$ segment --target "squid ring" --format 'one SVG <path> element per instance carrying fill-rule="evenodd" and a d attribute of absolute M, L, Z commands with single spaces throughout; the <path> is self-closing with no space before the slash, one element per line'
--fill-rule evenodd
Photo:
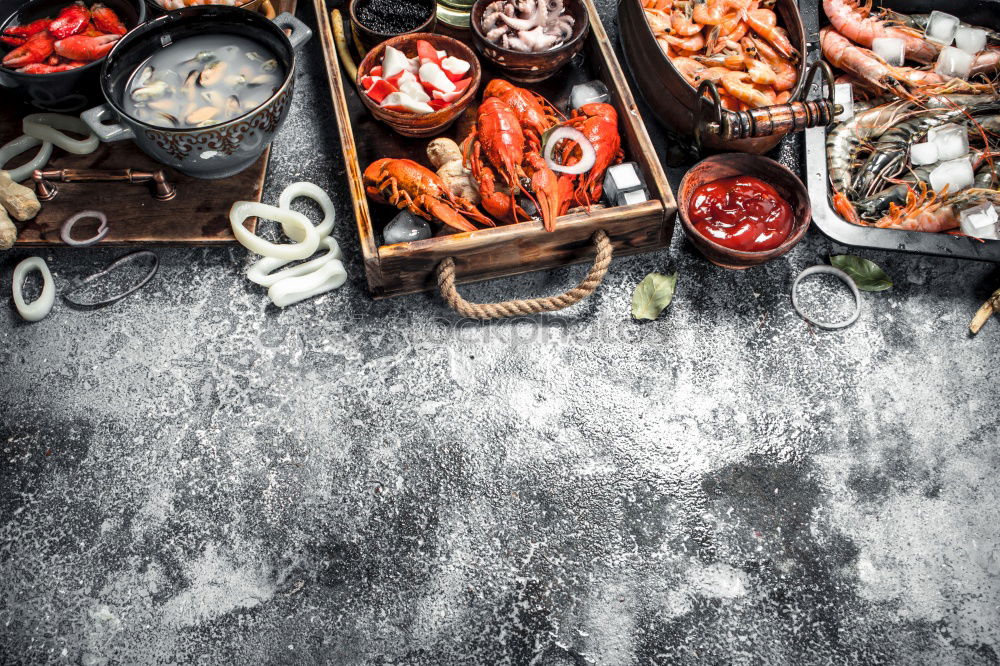
<path fill-rule="evenodd" d="M 329 249 L 326 254 L 298 265 L 276 272 L 272 272 L 291 262 L 286 260 L 269 257 L 265 257 L 251 265 L 247 272 L 247 278 L 255 283 L 266 287 L 270 287 L 284 279 L 301 276 L 313 272 L 332 260 L 342 260 L 343 256 L 338 244 L 334 238 L 328 236 L 321 241 L 320 245 Z"/>
<path fill-rule="evenodd" d="M 242 245 L 251 251 L 262 256 L 289 261 L 304 259 L 315 253 L 319 245 L 320 237 L 316 227 L 302 214 L 292 211 L 256 202 L 241 201 L 235 203 L 230 211 L 230 220 L 233 234 Z M 298 242 L 291 244 L 277 244 L 266 241 L 247 230 L 242 223 L 251 216 L 255 216 L 280 222 L 283 226 L 289 225 L 289 236 Z"/>
<path fill-rule="evenodd" d="M 268 288 L 268 296 L 276 306 L 283 308 L 287 306 L 324 293 L 340 287 L 346 280 L 347 274 L 342 262 L 336 259 L 332 259 L 314 271 L 305 275 L 285 278 Z"/>
<path fill-rule="evenodd" d="M 311 182 L 296 182 L 287 186 L 281 194 L 279 200 L 279 208 L 291 210 L 290 205 L 296 198 L 305 197 L 311 199 L 321 206 L 324 216 L 322 222 L 316 226 L 317 233 L 322 237 L 331 233 L 335 219 L 335 206 L 326 192 Z M 284 234 L 296 241 L 301 241 L 302 237 L 296 237 L 297 229 L 293 227 L 291 228 L 282 223 Z"/>
<path fill-rule="evenodd" d="M 62 297 L 70 305 L 80 309 L 96 309 L 116 303 L 142 288 L 151 280 L 158 271 L 159 261 L 158 256 L 150 250 L 141 250 L 125 255 L 114 261 L 101 270 L 78 280 L 67 290 L 63 292 Z M 99 301 L 86 303 L 73 300 L 68 296 L 86 285 L 109 274 L 122 265 L 132 262 L 142 257 L 152 257 L 152 264 L 149 273 L 133 287 L 118 295 Z"/>
<path fill-rule="evenodd" d="M 0 170 L 4 170 L 4 165 L 14 157 L 19 155 L 36 146 L 41 146 L 34 158 L 27 163 L 13 169 L 8 170 L 8 174 L 12 181 L 18 183 L 27 179 L 34 170 L 43 168 L 51 157 L 53 146 L 51 142 L 27 135 L 23 135 L 0 147 Z"/>
<path fill-rule="evenodd" d="M 60 230 L 60 238 L 68 245 L 78 247 L 85 247 L 95 244 L 104 238 L 107 234 L 109 230 L 107 223 L 108 221 L 106 215 L 100 211 L 86 210 L 77 213 L 66 220 L 63 224 Z M 75 240 L 71 237 L 73 227 L 79 220 L 92 218 L 99 221 L 98 231 L 93 237 L 81 241 Z"/>
<path fill-rule="evenodd" d="M 33 256 L 22 261 L 15 268 L 13 273 L 12 288 L 15 306 L 20 316 L 25 320 L 31 322 L 39 321 L 49 314 L 53 306 L 55 298 L 55 289 L 51 273 L 46 263 L 41 257 Z M 40 296 L 29 304 L 24 301 L 23 288 L 26 277 L 33 270 L 38 270 L 43 280 L 43 288 Z"/>
<path fill-rule="evenodd" d="M 80 118 L 63 114 L 49 113 L 35 113 L 25 117 L 22 125 L 24 134 L 49 142 L 72 154 L 85 155 L 94 152 L 99 146 L 100 142 L 98 138 Z M 60 130 L 71 131 L 86 135 L 86 139 L 80 140 L 74 139 Z"/>
<path fill-rule="evenodd" d="M 835 267 L 826 265 L 818 265 L 806 269 L 797 276 L 792 287 L 792 301 L 794 309 L 806 321 L 820 328 L 831 330 L 845 328 L 855 323 L 860 316 L 861 308 L 861 294 L 853 279 L 845 272 Z M 827 274 L 835 276 L 846 284 L 852 291 L 855 301 L 855 308 L 852 314 L 841 322 L 825 322 L 814 319 L 807 315 L 799 305 L 797 288 L 805 278 L 816 274 Z"/>

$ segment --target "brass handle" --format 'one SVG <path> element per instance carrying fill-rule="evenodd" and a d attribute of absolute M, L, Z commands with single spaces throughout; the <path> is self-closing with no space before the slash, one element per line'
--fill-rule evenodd
<path fill-rule="evenodd" d="M 176 197 L 176 188 L 167 181 L 165 174 L 162 170 L 149 172 L 130 169 L 114 170 L 79 169 L 63 169 L 59 170 L 35 170 L 32 174 L 38 199 L 42 201 L 51 201 L 59 192 L 54 182 L 72 183 L 115 182 L 138 184 L 153 182 L 154 198 L 161 201 L 167 201 Z"/>
<path fill-rule="evenodd" d="M 808 72 L 804 90 L 808 90 L 818 73 L 823 74 L 828 90 L 828 96 L 822 100 L 794 102 L 735 112 L 722 109 L 720 94 L 714 81 L 704 80 L 698 88 L 698 105 L 695 111 L 695 145 L 700 151 L 702 131 L 708 132 L 725 141 L 783 135 L 814 127 L 831 125 L 843 108 L 833 102 L 834 80 L 832 71 L 827 63 L 818 60 Z M 702 123 L 702 96 L 707 92 L 711 98 L 713 119 Z"/>

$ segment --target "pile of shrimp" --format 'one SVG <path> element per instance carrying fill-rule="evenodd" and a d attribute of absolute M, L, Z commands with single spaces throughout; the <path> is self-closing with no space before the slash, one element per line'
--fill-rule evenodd
<path fill-rule="evenodd" d="M 822 52 L 830 65 L 843 71 L 837 82 L 852 82 L 855 90 L 869 95 L 890 94 L 913 101 L 918 101 L 922 95 L 933 94 L 947 87 L 950 91 L 979 92 L 986 90 L 983 85 L 955 79 L 950 80 L 934 72 L 933 68 L 943 46 L 923 37 L 929 15 L 908 15 L 884 9 L 876 10 L 870 0 L 859 4 L 858 0 L 824 0 L 823 8 L 831 24 L 820 31 Z M 1000 69 L 1000 34 L 982 27 L 987 32 L 991 45 L 974 57 L 970 78 L 996 74 Z M 880 37 L 903 39 L 907 66 L 891 66 L 871 50 L 873 40 Z"/>
<path fill-rule="evenodd" d="M 842 218 L 859 225 L 927 232 L 948 232 L 958 227 L 960 210 L 988 201 L 1000 206 L 1000 95 L 951 93 L 929 96 L 915 103 L 886 96 L 856 103 L 854 117 L 830 128 L 827 135 L 827 157 L 833 207 Z M 925 140 L 933 128 L 952 123 L 966 124 L 975 179 L 972 188 L 953 193 L 932 191 L 928 184 L 930 173 L 936 165 L 914 166 L 909 157 L 910 146 Z"/>
<path fill-rule="evenodd" d="M 1000 72 L 1000 33 L 987 29 L 988 47 L 974 57 L 970 80 L 948 79 L 932 71 L 943 46 L 923 37 L 929 15 L 908 15 L 873 7 L 870 0 L 824 0 L 823 8 L 831 24 L 819 32 L 825 60 L 843 72 L 836 81 L 852 83 L 855 96 L 855 116 L 827 130 L 827 152 L 833 208 L 845 219 L 856 224 L 926 232 L 950 232 L 959 226 L 959 210 L 986 201 L 1000 204 L 1000 96 L 991 78 Z M 933 166 L 914 166 L 909 159 L 910 145 L 924 141 L 932 128 L 949 123 L 965 124 L 968 128 L 975 179 L 974 187 L 958 193 L 933 192 L 927 183 Z M 870 49 L 875 38 L 890 37 L 904 40 L 906 66 L 891 66 Z"/>
<path fill-rule="evenodd" d="M 789 39 L 787 31 L 778 25 L 778 17 L 771 7 L 775 0 L 643 0 L 645 16 L 661 48 L 677 69 L 693 87 L 697 88 L 704 80 L 712 80 L 718 86 L 724 108 L 737 111 L 787 102 L 797 82 L 799 55 Z"/>

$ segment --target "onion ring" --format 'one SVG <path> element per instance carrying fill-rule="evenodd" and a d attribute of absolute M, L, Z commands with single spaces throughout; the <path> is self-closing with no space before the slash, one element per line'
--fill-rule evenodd
<path fill-rule="evenodd" d="M 46 263 L 41 257 L 34 256 L 21 261 L 15 268 L 13 273 L 12 288 L 14 304 L 20 316 L 26 321 L 35 322 L 45 318 L 50 312 L 54 304 L 55 296 L 55 289 L 51 273 Z M 38 270 L 43 280 L 43 287 L 40 296 L 29 304 L 25 302 L 22 290 L 28 273 L 33 270 Z"/>
<path fill-rule="evenodd" d="M 147 250 L 140 250 L 135 252 L 125 255 L 114 261 L 101 270 L 78 280 L 67 290 L 63 291 L 62 298 L 70 305 L 79 309 L 96 309 L 114 304 L 141 289 L 154 277 L 158 270 L 159 262 L 158 257 L 154 252 Z M 84 286 L 107 275 L 120 266 L 134 261 L 141 257 L 151 257 L 153 261 L 150 272 L 134 286 L 123 293 L 101 301 L 86 303 L 73 300 L 68 296 Z"/>
<path fill-rule="evenodd" d="M 262 256 L 291 261 L 307 258 L 317 251 L 320 238 L 315 226 L 302 214 L 292 211 L 256 202 L 240 201 L 234 204 L 230 211 L 230 220 L 233 234 L 242 245 L 251 251 Z M 251 216 L 273 220 L 281 223 L 283 227 L 287 224 L 292 225 L 291 229 L 299 238 L 298 242 L 291 244 L 277 244 L 266 241 L 252 233 L 244 227 L 243 222 Z M 301 233 L 294 230 L 296 226 L 301 229 Z"/>
<path fill-rule="evenodd" d="M 72 154 L 85 155 L 94 152 L 100 145 L 99 139 L 79 117 L 53 113 L 35 113 L 25 117 L 22 124 L 24 134 L 33 137 L 49 142 Z M 60 130 L 71 131 L 86 135 L 86 139 L 80 140 L 74 139 Z"/>
<path fill-rule="evenodd" d="M 563 126 L 554 129 L 548 138 L 543 153 L 544 159 L 547 165 L 552 171 L 572 175 L 577 175 L 585 173 L 591 169 L 596 164 L 596 151 L 592 144 L 583 133 L 573 127 Z M 564 139 L 577 143 L 580 147 L 583 153 L 581 160 L 576 164 L 569 166 L 560 165 L 553 160 L 552 154 L 557 144 Z"/>
<path fill-rule="evenodd" d="M 290 204 L 297 198 L 304 197 L 314 200 L 322 209 L 324 217 L 321 223 L 315 226 L 317 233 L 322 237 L 330 234 L 334 224 L 336 213 L 334 205 L 327 193 L 313 183 L 303 181 L 292 183 L 284 189 L 279 198 L 279 208 L 291 210 Z M 293 240 L 301 242 L 302 237 L 296 237 L 297 228 L 287 226 L 283 223 L 283 233 Z"/>
<path fill-rule="evenodd" d="M 32 160 L 16 168 L 7 170 L 12 181 L 18 183 L 29 178 L 34 170 L 41 169 L 51 158 L 53 147 L 51 142 L 27 135 L 23 135 L 0 147 L 0 170 L 4 170 L 4 165 L 14 157 L 19 155 L 36 146 L 41 146 Z"/>
<path fill-rule="evenodd" d="M 284 278 L 270 287 L 268 291 L 268 296 L 275 305 L 282 308 L 340 287 L 346 280 L 347 274 L 343 264 L 340 260 L 335 259 L 326 262 L 323 266 L 310 273 L 301 276 Z"/>
<path fill-rule="evenodd" d="M 60 238 L 68 245 L 76 247 L 86 247 L 95 244 L 104 238 L 107 234 L 109 230 L 107 217 L 103 212 L 92 210 L 85 210 L 77 213 L 66 220 L 61 227 L 60 232 Z M 80 220 L 93 218 L 99 221 L 98 231 L 94 237 L 80 241 L 74 240 L 71 236 L 73 226 Z"/>
<path fill-rule="evenodd" d="M 343 256 L 338 244 L 334 238 L 327 236 L 320 242 L 320 246 L 328 248 L 328 252 L 316 258 L 298 265 L 276 272 L 272 272 L 291 262 L 290 261 L 269 257 L 265 257 L 252 264 L 246 273 L 248 280 L 265 287 L 270 287 L 283 279 L 305 275 L 318 269 L 330 261 L 335 260 L 342 260 Z"/>
<path fill-rule="evenodd" d="M 793 283 L 791 296 L 794 309 L 804 320 L 822 329 L 833 330 L 844 328 L 854 324 L 860 316 L 862 303 L 860 291 L 852 278 L 845 272 L 835 267 L 826 265 L 818 265 L 806 269 L 799 274 Z M 844 282 L 851 290 L 855 299 L 855 309 L 851 316 L 842 321 L 833 323 L 816 320 L 805 314 L 798 301 L 797 289 L 802 280 L 814 274 L 830 274 Z"/>

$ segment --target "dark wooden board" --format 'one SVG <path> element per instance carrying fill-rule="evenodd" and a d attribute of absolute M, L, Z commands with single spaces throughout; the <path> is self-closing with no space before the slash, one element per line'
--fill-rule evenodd
<path fill-rule="evenodd" d="M 341 140 L 370 290 L 376 298 L 433 289 L 435 268 L 446 257 L 456 258 L 458 282 L 468 282 L 592 260 L 593 250 L 589 239 L 601 228 L 611 236 L 617 254 L 647 252 L 666 247 L 671 239 L 676 203 L 594 6 L 586 0 L 592 28 L 582 53 L 550 80 L 529 87 L 563 108 L 573 84 L 594 79 L 602 80 L 612 92 L 612 102 L 619 113 L 619 125 L 626 159 L 638 162 L 654 200 L 634 206 L 594 210 L 560 217 L 555 232 L 546 232 L 538 220 L 471 232 L 440 235 L 424 241 L 381 246 L 381 231 L 397 212 L 394 208 L 369 203 L 360 176 L 367 165 L 382 157 L 411 158 L 429 167 L 425 149 L 428 140 L 403 138 L 373 118 L 361 102 L 354 87 L 341 70 L 332 35 L 330 9 L 345 7 L 325 0 L 315 0 L 332 99 Z M 446 135 L 458 140 L 463 137 L 468 119 L 461 119 Z M 483 86 L 497 75 L 483 59 Z M 463 40 L 463 34 L 448 29 L 447 34 Z"/>
<path fill-rule="evenodd" d="M 217 180 L 201 180 L 182 175 L 159 165 L 129 141 L 102 144 L 95 153 L 83 156 L 71 155 L 56 147 L 46 169 L 68 168 L 165 170 L 169 181 L 177 187 L 177 196 L 169 202 L 155 201 L 148 186 L 114 183 L 58 183 L 59 195 L 45 204 L 36 219 L 18 224 L 19 234 L 16 244 L 20 246 L 39 246 L 62 245 L 58 230 L 63 222 L 74 213 L 84 210 L 100 210 L 108 216 L 109 232 L 99 245 L 167 244 L 172 245 L 210 245 L 236 242 L 229 225 L 228 212 L 234 201 L 242 200 L 260 201 L 268 160 L 269 148 L 254 165 L 233 177 Z M 4 104 L 0 106 L 0 145 L 20 135 L 21 118 L 35 111 L 27 106 Z M 287 11 L 294 12 L 296 0 L 281 0 L 274 4 L 278 12 Z M 84 237 L 96 228 L 96 223 L 82 221 L 77 235 Z M 30 159 L 37 149 L 31 149 L 26 155 L 16 158 L 7 166 L 14 167 Z M 255 230 L 256 220 L 251 218 L 245 225 Z"/>

